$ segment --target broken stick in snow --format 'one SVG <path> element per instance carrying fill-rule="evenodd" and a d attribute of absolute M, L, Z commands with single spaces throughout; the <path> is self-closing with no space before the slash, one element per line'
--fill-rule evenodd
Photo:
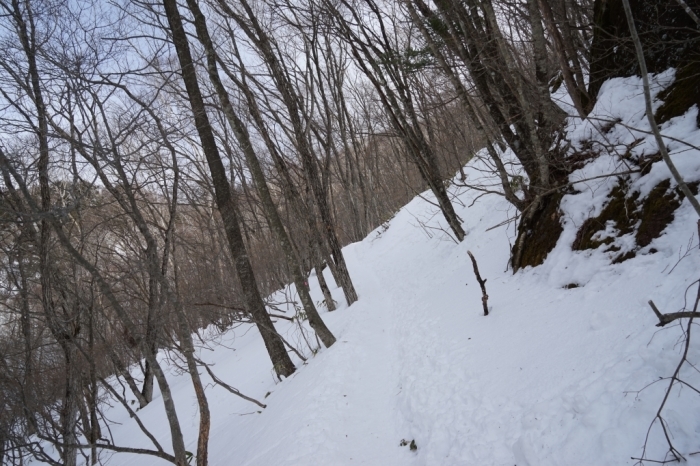
<path fill-rule="evenodd" d="M 487 316 L 488 314 L 488 304 L 487 306 L 488 295 L 485 287 L 486 279 L 482 279 L 479 272 L 476 260 L 472 253 L 468 250 L 468 254 L 471 259 L 473 266 L 474 271 L 476 278 L 479 283 L 481 287 L 482 293 L 482 302 L 484 311 L 484 315 Z"/>

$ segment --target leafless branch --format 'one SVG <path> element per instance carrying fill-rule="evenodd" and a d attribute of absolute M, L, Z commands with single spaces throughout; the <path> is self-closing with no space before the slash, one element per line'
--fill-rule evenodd
<path fill-rule="evenodd" d="M 241 393 L 240 391 L 224 382 L 216 376 L 208 365 L 204 364 L 206 370 L 214 382 L 221 386 L 231 393 L 238 396 L 259 406 L 264 409 L 266 405 L 256 400 Z"/>
<path fill-rule="evenodd" d="M 482 302 L 484 313 L 484 317 L 489 315 L 487 300 L 488 302 L 488 295 L 486 291 L 485 282 L 486 284 L 487 279 L 482 279 L 482 278 L 479 272 L 477 262 L 473 254 L 469 251 L 467 251 L 473 265 L 473 269 L 477 280 L 478 281 L 482 291 Z"/>

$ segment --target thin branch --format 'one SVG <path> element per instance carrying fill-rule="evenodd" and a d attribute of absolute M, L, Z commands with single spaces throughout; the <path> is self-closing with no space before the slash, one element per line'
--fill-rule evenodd
<path fill-rule="evenodd" d="M 236 388 L 232 387 L 224 382 L 215 375 L 207 364 L 203 364 L 206 370 L 214 382 L 221 386 L 231 393 L 238 396 L 259 406 L 262 408 L 266 408 L 266 405 L 254 399 L 243 394 L 238 390 Z"/>
<path fill-rule="evenodd" d="M 586 119 L 591 120 L 599 121 L 605 123 L 614 123 L 632 131 L 642 133 L 642 134 L 653 135 L 653 132 L 644 130 L 637 127 L 626 124 L 621 121 L 617 120 L 612 120 L 607 118 L 603 118 L 591 116 L 588 116 Z M 660 133 L 662 138 L 665 138 L 675 142 L 677 142 L 690 148 L 696 150 L 700 151 L 700 147 L 681 139 L 665 134 Z"/>
<path fill-rule="evenodd" d="M 467 251 L 468 254 L 472 262 L 473 266 L 474 273 L 482 291 L 482 302 L 484 313 L 484 317 L 489 315 L 487 300 L 488 302 L 488 293 L 487 295 L 485 284 L 487 280 L 482 278 L 479 272 L 476 260 L 471 251 Z"/>
<path fill-rule="evenodd" d="M 700 26 L 700 18 L 695 14 L 684 0 L 676 0 L 677 2 L 692 19 Z"/>
<path fill-rule="evenodd" d="M 141 430 L 152 442 L 158 451 L 162 453 L 164 451 L 162 447 L 157 440 L 143 424 L 140 419 L 138 415 L 134 412 L 123 397 L 119 395 L 113 387 L 103 378 L 99 378 L 100 383 L 118 400 L 127 411 L 131 418 L 135 419 L 136 422 Z"/>

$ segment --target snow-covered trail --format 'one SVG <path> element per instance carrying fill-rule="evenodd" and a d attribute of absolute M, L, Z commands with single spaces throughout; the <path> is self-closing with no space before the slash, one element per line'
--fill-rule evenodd
<path fill-rule="evenodd" d="M 479 358 L 470 348 L 471 334 L 466 329 L 467 312 L 480 312 L 480 292 L 474 281 L 465 275 L 465 249 L 443 236 L 430 242 L 421 229 L 403 223 L 412 222 L 413 210 L 422 215 L 425 207 L 420 200 L 397 215 L 388 230 L 381 235 L 346 248 L 345 252 L 360 299 L 353 307 L 322 314 L 339 339 L 335 346 L 321 352 L 275 390 L 266 401 L 269 407 L 246 424 L 245 434 L 228 443 L 212 435 L 212 456 L 227 455 L 233 463 L 254 466 L 270 465 L 365 464 L 372 465 L 465 464 L 465 442 L 470 438 L 464 427 L 477 422 L 488 431 L 488 411 L 481 400 L 468 389 L 477 383 L 465 370 L 465 360 Z M 417 453 L 399 444 L 403 439 L 417 441 Z M 511 460 L 510 445 L 500 445 L 503 459 L 506 463 Z M 472 306 L 465 304 L 466 294 L 477 296 Z M 217 454 L 214 449 L 222 445 L 225 449 Z M 464 290 L 464 297 L 454 289 Z M 470 280 L 472 289 L 464 286 Z M 336 299 L 341 290 L 335 288 Z"/>
<path fill-rule="evenodd" d="M 382 377 L 391 379 L 394 390 L 388 404 L 395 406 L 390 415 L 399 429 L 398 437 L 387 439 L 396 456 L 399 439 L 417 441 L 418 451 L 407 458 L 402 455 L 401 464 L 469 464 L 480 456 L 506 464 L 512 461 L 511 445 L 498 442 L 500 426 L 493 424 L 492 411 L 498 409 L 502 416 L 509 408 L 491 403 L 478 388 L 479 381 L 468 370 L 469 362 L 485 357 L 476 352 L 471 341 L 479 338 L 469 316 L 480 319 L 480 290 L 471 275 L 471 265 L 466 255 L 465 245 L 457 245 L 442 234 L 430 241 L 419 227 L 404 228 L 393 226 L 373 241 L 366 241 L 350 250 L 350 263 L 370 272 L 362 277 L 361 283 L 366 287 L 368 275 L 375 284 L 360 296 L 371 301 L 373 324 L 363 329 L 363 333 L 386 336 L 382 352 L 373 356 L 391 361 L 396 365 Z M 424 205 L 418 202 L 408 206 L 392 222 L 392 226 L 412 222 L 413 211 L 423 216 Z M 480 430 L 496 442 L 476 448 L 466 445 L 474 436 L 472 430 Z M 506 258 L 502 253 L 492 254 L 482 265 L 493 277 L 495 265 Z M 502 242 L 504 238 L 494 235 L 494 241 Z M 355 314 L 352 322 L 363 318 Z M 370 464 L 384 464 L 376 459 Z M 347 312 L 358 312 L 355 306 Z"/>
<path fill-rule="evenodd" d="M 469 233 L 463 244 L 456 244 L 440 233 L 431 238 L 415 221 L 432 216 L 432 207 L 417 198 L 397 214 L 386 231 L 378 232 L 344 250 L 360 301 L 323 316 L 339 341 L 331 348 L 322 350 L 281 384 L 274 384 L 260 339 L 253 329 L 235 330 L 229 345 L 204 354 L 218 375 L 252 396 L 265 401 L 267 408 L 261 411 L 214 386 L 207 388 L 213 412 L 209 464 L 252 466 L 374 465 L 379 466 L 469 466 L 479 464 L 501 466 L 634 465 L 629 456 L 638 452 L 661 395 L 659 384 L 638 395 L 632 393 L 673 369 L 678 332 L 669 328 L 655 336 L 654 317 L 644 306 L 650 296 L 666 308 L 686 285 L 675 276 L 686 277 L 700 261 L 689 259 L 680 264 L 673 277 L 662 272 L 675 262 L 675 246 L 688 235 L 683 230 L 661 238 L 654 243 L 664 255 L 640 256 L 621 266 L 601 265 L 592 276 L 584 266 L 593 259 L 556 250 L 546 265 L 514 274 L 505 270 L 508 252 L 505 230 L 486 230 L 503 219 L 505 204 L 497 200 L 459 209 Z M 187 376 L 172 377 L 190 449 L 194 450 L 198 420 Z M 684 452 L 693 451 L 694 430 L 700 429 L 692 412 L 683 412 L 683 401 L 675 401 L 668 414 Z M 483 317 L 479 291 L 466 250 L 474 252 L 490 295 L 491 315 Z M 141 412 L 166 445 L 168 437 L 156 403 Z M 158 465 L 166 463 L 150 458 L 116 454 L 111 464 Z M 126 444 L 135 444 L 139 434 L 129 441 L 129 422 L 115 428 Z M 417 442 L 417 452 L 398 444 L 402 439 Z M 656 436 L 653 450 L 662 456 L 665 448 Z M 322 299 L 313 276 L 310 282 L 315 299 Z M 278 323 L 291 342 L 295 331 Z M 567 290 L 562 286 L 575 280 L 581 287 Z M 342 290 L 334 288 L 335 299 L 342 300 Z M 689 464 L 698 464 L 697 457 L 689 457 Z M 677 215 L 681 223 L 690 212 Z"/>
<path fill-rule="evenodd" d="M 385 287 L 389 284 L 380 273 L 370 272 L 353 278 L 361 299 L 352 308 L 324 315 L 327 321 L 337 321 L 334 331 L 339 341 L 329 350 L 325 350 L 313 358 L 266 400 L 268 408 L 251 422 L 244 437 L 235 442 L 246 445 L 253 443 L 261 448 L 248 448 L 246 455 L 236 459 L 235 464 L 252 465 L 332 465 L 337 464 L 406 465 L 411 457 L 407 449 L 403 455 L 398 446 L 401 436 L 396 421 L 397 367 L 400 356 L 394 332 L 395 308 Z M 212 445 L 223 443 L 212 437 Z M 264 436 L 266 445 L 258 440 Z"/>
<path fill-rule="evenodd" d="M 504 199 L 449 187 L 468 237 L 460 244 L 451 241 L 429 193 L 423 193 L 362 241 L 343 248 L 360 300 L 348 308 L 338 287 L 332 290 L 340 305 L 336 312 L 321 314 L 339 341 L 311 357 L 291 378 L 276 384 L 265 349 L 255 329 L 246 325 L 228 331 L 200 350 L 202 359 L 212 364 L 218 376 L 248 395 L 264 401 L 268 407 L 262 410 L 210 383 L 206 388 L 212 412 L 210 462 L 211 466 L 343 466 L 357 464 L 384 466 L 603 466 L 634 465 L 665 390 L 667 382 L 654 383 L 674 372 L 682 346 L 682 330 L 673 324 L 659 330 L 646 302 L 652 298 L 664 313 L 678 310 L 700 267 L 695 214 L 686 201 L 674 214 L 675 218 L 662 235 L 625 262 L 613 265 L 606 249 L 571 251 L 578 229 L 587 218 L 598 215 L 617 180 L 612 177 L 581 185 L 561 200 L 563 233 L 543 264 L 514 273 L 506 268 L 514 224 L 502 223 L 515 214 Z M 700 465 L 700 445 L 700 402 L 692 390 L 675 389 L 664 412 L 676 448 L 686 456 L 688 465 Z M 610 110 L 596 110 L 598 114 L 634 122 L 645 114 L 636 79 L 626 78 L 604 85 L 602 103 L 610 102 Z M 170 379 L 188 448 L 195 452 L 198 422 L 197 407 L 188 377 L 171 367 Z M 114 409 L 108 411 L 117 445 L 149 446 L 125 413 Z M 155 401 L 138 413 L 167 449 L 169 438 L 158 394 Z M 700 145 L 695 109 L 663 129 Z M 681 164 L 688 181 L 700 180 L 700 160 L 694 152 L 676 148 L 673 155 Z M 571 176 L 585 179 L 615 170 L 613 158 L 602 156 Z M 466 251 L 474 252 L 489 294 L 490 316 L 483 317 L 480 292 Z M 646 455 L 661 462 L 669 449 L 658 426 L 652 429 Z M 655 164 L 649 173 L 634 181 L 642 194 L 669 176 L 661 164 Z M 138 466 L 168 464 L 152 457 L 118 454 L 108 464 Z M 308 352 L 296 325 L 280 320 L 276 326 L 290 342 Z M 484 176 L 483 162 L 473 161 L 464 169 L 471 182 Z M 681 376 L 700 387 L 700 373 L 687 366 Z M 309 280 L 314 300 L 323 299 L 314 276 Z M 700 362 L 700 344 L 691 346 L 690 360 Z M 417 452 L 399 444 L 402 439 L 417 442 Z M 590 138 L 586 124 L 573 130 Z M 622 131 L 616 138 L 633 137 Z"/>

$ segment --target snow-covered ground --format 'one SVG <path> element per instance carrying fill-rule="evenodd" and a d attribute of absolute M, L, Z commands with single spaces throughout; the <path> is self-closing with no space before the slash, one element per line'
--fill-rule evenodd
<path fill-rule="evenodd" d="M 210 459 L 212 465 L 280 466 L 305 465 L 622 465 L 635 463 L 666 389 L 671 376 L 681 356 L 683 331 L 679 324 L 657 329 L 657 320 L 646 303 L 651 298 L 664 313 L 681 309 L 687 287 L 698 278 L 700 268 L 696 216 L 685 200 L 664 234 L 630 260 L 612 266 L 604 249 L 572 252 L 571 244 L 582 221 L 599 213 L 617 178 L 604 178 L 576 185 L 578 193 L 565 196 L 562 203 L 564 233 L 543 265 L 513 273 L 507 267 L 510 245 L 514 240 L 514 222 L 494 228 L 516 213 L 500 196 L 485 196 L 453 185 L 454 202 L 468 235 L 460 245 L 449 238 L 428 192 L 410 202 L 386 225 L 344 251 L 360 300 L 351 307 L 344 306 L 341 289 L 332 290 L 340 310 L 321 314 L 339 341 L 313 357 L 295 325 L 280 319 L 278 329 L 310 356 L 291 378 L 277 383 L 259 335 L 252 327 L 240 327 L 218 338 L 200 352 L 219 378 L 267 404 L 263 410 L 210 383 L 206 389 L 212 412 Z M 686 387 L 673 390 L 664 413 L 674 445 L 692 465 L 700 461 L 700 420 L 700 395 Z M 620 118 L 628 125 L 647 129 L 638 78 L 625 78 L 606 83 L 594 115 L 603 118 Z M 170 378 L 188 449 L 195 453 L 198 422 L 197 405 L 189 379 L 173 370 Z M 149 442 L 126 413 L 116 407 L 107 412 L 116 444 L 149 447 Z M 171 446 L 159 394 L 152 404 L 137 413 L 167 450 Z M 694 126 L 696 108 L 663 126 L 663 131 L 700 146 L 700 131 Z M 674 158 L 689 181 L 700 180 L 700 152 L 671 142 Z M 604 156 L 573 174 L 572 181 L 624 169 L 616 158 Z M 633 151 L 654 151 L 652 138 L 617 125 L 604 137 L 622 144 L 644 137 Z M 667 446 L 657 422 L 649 435 L 647 458 L 666 460 Z M 482 316 L 481 293 L 466 251 L 474 253 L 489 293 L 490 316 Z M 647 176 L 633 179 L 633 187 L 644 194 L 669 172 L 658 162 Z M 152 457 L 115 453 L 109 465 L 155 465 L 168 463 Z M 571 141 L 601 137 L 585 125 L 571 121 Z M 700 374 L 687 365 L 680 375 L 700 388 Z M 484 176 L 478 169 L 481 162 L 471 162 L 466 170 L 471 180 Z M 691 348 L 689 361 L 700 364 L 700 346 L 697 339 Z M 315 299 L 323 299 L 314 276 L 309 279 Z M 415 452 L 399 442 L 415 440 Z M 673 79 L 669 72 L 660 81 Z"/>

